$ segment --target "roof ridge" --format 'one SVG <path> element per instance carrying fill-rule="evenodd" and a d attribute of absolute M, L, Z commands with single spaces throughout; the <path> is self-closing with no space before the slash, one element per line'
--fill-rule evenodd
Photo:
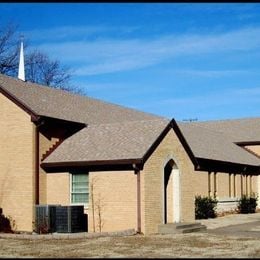
<path fill-rule="evenodd" d="M 222 119 L 210 120 L 201 121 L 195 122 L 191 122 L 194 124 L 204 124 L 211 123 L 226 122 L 237 121 L 252 120 L 256 119 L 260 120 L 260 115 L 259 117 L 255 116 L 251 116 L 253 117 L 249 117 L 235 118 Z"/>
<path fill-rule="evenodd" d="M 103 123 L 96 123 L 92 124 L 94 123 L 88 125 L 89 127 L 94 126 L 111 125 L 115 125 L 130 124 L 140 122 L 147 122 L 162 121 L 160 122 L 164 121 L 168 123 L 171 121 L 171 120 L 167 118 L 161 117 L 162 118 L 147 119 L 135 120 L 119 122 Z"/>

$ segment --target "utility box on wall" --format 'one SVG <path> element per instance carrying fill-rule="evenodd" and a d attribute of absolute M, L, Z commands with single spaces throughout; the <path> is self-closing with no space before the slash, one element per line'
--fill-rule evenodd
<path fill-rule="evenodd" d="M 36 205 L 36 216 L 35 231 L 40 234 L 47 233 L 55 233 L 53 232 L 62 233 L 87 232 L 88 228 L 87 220 L 87 216 L 84 212 L 84 206 L 77 206 L 79 205 L 72 206 L 50 205 Z"/>

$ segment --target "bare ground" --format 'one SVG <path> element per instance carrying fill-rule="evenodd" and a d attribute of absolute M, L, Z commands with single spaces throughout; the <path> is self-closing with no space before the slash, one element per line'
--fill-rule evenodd
<path fill-rule="evenodd" d="M 83 238 L 79 239 L 30 240 L 0 238 L 0 258 L 6 257 L 33 258 L 111 258 L 260 258 L 260 238 L 220 235 L 205 233 L 191 233 L 189 234 L 159 235 L 144 236 L 142 235 L 119 237 Z"/>

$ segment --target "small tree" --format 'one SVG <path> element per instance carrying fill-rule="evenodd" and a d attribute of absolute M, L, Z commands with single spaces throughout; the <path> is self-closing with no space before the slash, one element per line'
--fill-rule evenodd
<path fill-rule="evenodd" d="M 59 60 L 53 59 L 47 54 L 40 50 L 30 50 L 30 48 L 25 42 L 24 47 L 27 54 L 25 58 L 25 76 L 26 80 L 51 87 L 66 90 L 74 93 L 78 93 L 83 94 L 83 91 L 76 87 L 71 84 L 71 69 L 62 65 Z M 18 26 L 10 23 L 6 25 L 2 24 L 0 26 L 0 73 L 3 74 L 14 77 L 17 77 L 18 73 L 19 60 L 20 46 L 20 40 L 17 31 Z"/>
<path fill-rule="evenodd" d="M 18 69 L 19 46 L 18 38 L 16 32 L 17 28 L 18 27 L 14 25 L 10 23 L 10 24 L 5 25 L 1 25 L 0 30 L 0 73 L 5 74 L 11 76 L 17 75 Z"/>
<path fill-rule="evenodd" d="M 96 201 L 95 202 L 95 209 L 97 213 L 98 219 L 97 227 L 98 227 L 99 232 L 102 232 L 102 229 L 104 225 L 103 215 L 101 214 L 103 214 L 104 204 L 103 199 L 99 193 L 98 196 L 98 197 Z"/>
<path fill-rule="evenodd" d="M 69 85 L 69 83 L 71 76 L 68 69 L 61 65 L 58 60 L 52 60 L 47 54 L 39 50 L 35 50 L 29 54 L 26 58 L 26 76 L 27 80 L 36 83 L 42 84 L 48 86 L 65 90 L 73 90 Z"/>
<path fill-rule="evenodd" d="M 97 177 L 93 177 L 91 182 L 90 185 L 90 196 L 91 200 L 92 218 L 93 232 L 96 232 L 96 225 L 98 229 L 100 233 L 101 232 L 104 225 L 103 213 L 104 205 L 105 207 L 103 196 L 102 198 L 100 193 L 97 194 L 95 190 L 96 190 L 97 183 L 98 179 Z M 97 225 L 96 222 L 96 216 L 97 218 Z"/>
<path fill-rule="evenodd" d="M 91 200 L 92 212 L 92 218 L 93 232 L 95 232 L 95 210 L 94 195 L 94 189 L 95 179 L 93 178 L 90 184 L 90 196 Z"/>

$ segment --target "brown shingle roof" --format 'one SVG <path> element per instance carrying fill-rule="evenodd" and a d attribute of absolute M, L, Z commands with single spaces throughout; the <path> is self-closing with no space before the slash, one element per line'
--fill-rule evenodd
<path fill-rule="evenodd" d="M 144 120 L 158 119 L 162 117 L 117 105 L 84 96 L 72 94 L 66 91 L 56 89 L 28 82 L 24 82 L 20 80 L 0 74 L 0 87 L 11 94 L 18 100 L 34 111 L 37 115 L 44 116 L 77 122 L 91 124 L 112 123 L 129 121 Z"/>
<path fill-rule="evenodd" d="M 230 137 L 233 142 L 251 142 L 260 141 L 260 117 L 257 117 L 253 118 L 234 119 L 224 120 L 219 120 L 200 122 L 195 122 L 190 124 L 198 125 L 211 130 L 217 131 L 221 133 L 228 134 L 230 140 Z"/>
<path fill-rule="evenodd" d="M 100 161 L 142 158 L 147 151 L 166 127 L 170 120 L 158 116 L 127 108 L 92 98 L 72 94 L 68 92 L 51 88 L 5 76 L 0 74 L 0 88 L 9 93 L 13 97 L 31 110 L 37 115 L 44 116 L 88 124 L 88 127 L 83 129 L 66 140 L 52 153 L 44 160 L 44 163 L 80 161 Z M 192 123 L 178 123 L 183 134 L 195 157 L 251 165 L 259 165 L 259 159 L 234 144 L 234 142 L 251 141 L 260 141 L 260 118 L 254 119 L 234 120 Z"/>
<path fill-rule="evenodd" d="M 169 123 L 169 120 L 159 119 L 161 120 L 148 120 L 127 122 L 108 124 L 90 125 L 63 142 L 57 149 L 44 160 L 44 163 L 71 162 L 87 161 L 91 162 L 119 160 L 142 159 L 146 153 L 158 137 L 163 131 Z"/>
<path fill-rule="evenodd" d="M 255 156 L 246 151 L 241 147 L 234 143 L 235 138 L 232 135 L 219 131 L 213 127 L 211 128 L 206 127 L 204 124 L 196 123 L 185 123 L 177 122 L 185 138 L 194 154 L 195 158 L 204 158 L 206 159 L 223 161 L 235 163 L 249 165 L 260 166 L 260 160 Z"/>

